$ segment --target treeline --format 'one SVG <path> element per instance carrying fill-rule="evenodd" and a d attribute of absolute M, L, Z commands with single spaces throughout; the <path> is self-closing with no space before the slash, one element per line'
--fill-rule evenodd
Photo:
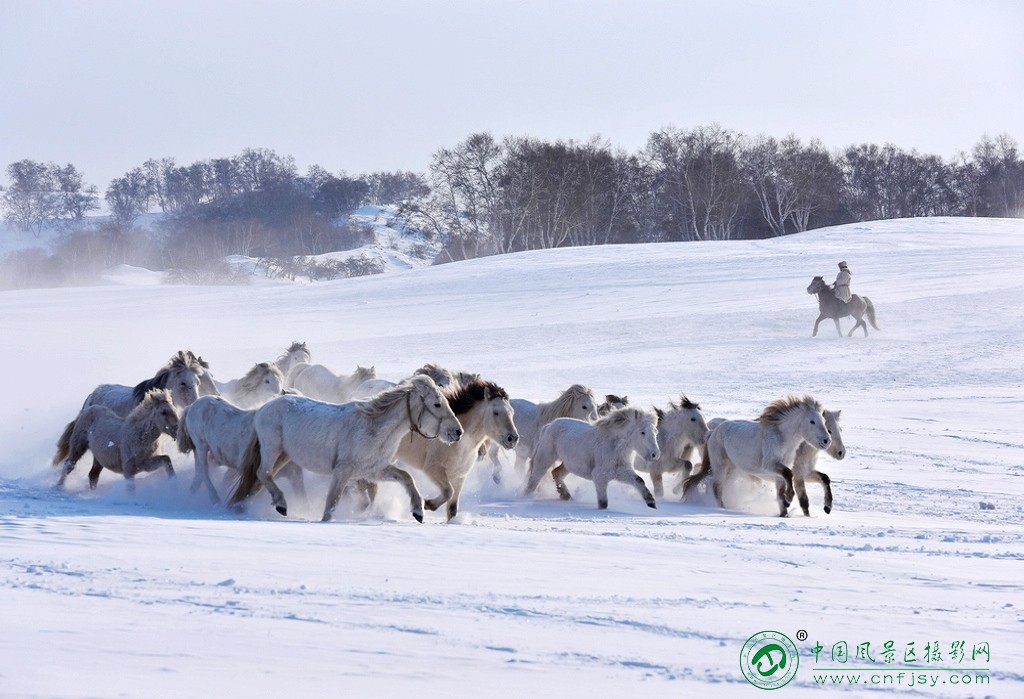
<path fill-rule="evenodd" d="M 430 167 L 431 194 L 427 199 L 406 205 L 410 216 L 422 227 L 444 237 L 448 260 L 537 248 L 614 243 L 762 238 L 855 221 L 924 216 L 1024 216 L 1024 164 L 1015 141 L 1007 135 L 981 138 L 970 153 L 949 161 L 888 145 L 863 144 L 832 152 L 817 141 L 804 142 L 794 136 L 779 140 L 763 136 L 752 138 L 713 125 L 687 130 L 669 128 L 653 133 L 640 153 L 626 153 L 601 140 L 553 143 L 530 138 L 512 137 L 499 141 L 484 132 L 436 153 Z"/>
<path fill-rule="evenodd" d="M 247 149 L 237 156 L 179 165 L 172 158 L 151 159 L 110 182 L 103 195 L 111 216 L 101 224 L 86 225 L 89 213 L 99 208 L 99 193 L 74 166 L 24 160 L 7 166 L 9 182 L 0 194 L 0 207 L 6 220 L 38 236 L 45 226 L 63 225 L 68 230 L 52 253 L 24 252 L 0 272 L 40 283 L 83 282 L 105 267 L 122 263 L 175 272 L 174 277 L 188 281 L 193 270 L 203 282 L 225 272 L 224 256 L 238 254 L 275 261 L 277 268 L 291 268 L 290 258 L 356 247 L 368 241 L 372 233 L 349 223 L 348 214 L 362 204 L 398 204 L 405 220 L 444 245 L 438 262 L 531 249 L 594 244 L 770 237 L 853 221 L 922 216 L 1024 216 L 1024 160 L 1011 136 L 982 137 L 972 149 L 950 160 L 889 145 L 864 144 L 831 151 L 814 139 L 750 137 L 711 124 L 687 130 L 670 127 L 652 133 L 643 149 L 630 154 L 603 140 L 550 142 L 526 137 L 495 138 L 484 132 L 434 154 L 428 173 L 380 172 L 352 177 L 313 166 L 300 175 L 292 158 L 266 149 Z M 164 213 L 155 229 L 139 227 L 140 216 L 153 211 Z"/>

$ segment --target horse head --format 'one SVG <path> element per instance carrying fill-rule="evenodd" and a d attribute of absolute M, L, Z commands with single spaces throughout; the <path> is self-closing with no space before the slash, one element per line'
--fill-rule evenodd
<path fill-rule="evenodd" d="M 654 461 L 660 459 L 661 451 L 658 440 L 657 416 L 647 411 L 637 410 L 633 428 L 630 433 L 631 444 L 636 452 L 645 459 Z"/>
<path fill-rule="evenodd" d="M 152 389 L 146 393 L 142 402 L 132 412 L 136 419 L 147 419 L 160 431 L 174 438 L 177 434 L 179 423 L 179 419 L 172 400 L 171 392 L 165 389 Z"/>
<path fill-rule="evenodd" d="M 706 443 L 710 429 L 700 409 L 699 405 L 689 400 L 684 393 L 680 405 L 670 402 L 670 410 L 666 412 L 657 410 L 659 429 L 663 437 L 663 442 L 678 442 L 682 447 L 685 443 L 697 447 Z"/>
<path fill-rule="evenodd" d="M 807 288 L 807 294 L 816 294 L 828 288 L 828 286 L 824 281 L 823 276 L 815 276 L 810 284 Z"/>
<path fill-rule="evenodd" d="M 457 442 L 463 434 L 462 427 L 446 399 L 436 384 L 429 376 L 417 375 L 410 380 L 408 393 L 410 420 L 415 431 L 429 438 L 438 438 L 449 444 Z M 413 404 L 418 404 L 418 413 L 414 414 Z"/>
<path fill-rule="evenodd" d="M 485 409 L 484 422 L 486 435 L 505 449 L 512 449 L 519 443 L 519 434 L 514 424 L 514 411 L 504 390 L 500 392 L 494 391 L 490 386 L 486 386 L 484 396 Z"/>
<path fill-rule="evenodd" d="M 831 443 L 827 449 L 828 454 L 836 460 L 842 460 L 846 454 L 845 447 L 843 443 L 839 423 L 841 411 L 833 411 L 825 410 L 823 413 L 826 427 L 831 437 Z"/>
<path fill-rule="evenodd" d="M 568 389 L 563 396 L 569 397 L 572 402 L 572 406 L 570 411 L 566 416 L 581 419 L 592 422 L 598 419 L 598 405 L 591 390 L 579 384 L 575 384 Z"/>

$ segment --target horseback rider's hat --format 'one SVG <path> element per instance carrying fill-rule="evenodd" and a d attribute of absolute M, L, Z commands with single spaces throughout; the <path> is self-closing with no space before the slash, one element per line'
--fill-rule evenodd
<path fill-rule="evenodd" d="M 838 263 L 838 267 L 841 269 L 846 269 L 848 270 L 847 262 L 846 261 L 842 261 Z"/>

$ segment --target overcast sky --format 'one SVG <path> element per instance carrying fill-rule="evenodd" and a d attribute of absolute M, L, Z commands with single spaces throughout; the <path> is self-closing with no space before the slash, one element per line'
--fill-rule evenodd
<path fill-rule="evenodd" d="M 294 157 L 301 171 L 313 164 L 354 174 L 376 170 L 427 170 L 432 153 L 475 132 L 584 140 L 598 133 L 629 152 L 642 148 L 650 132 L 671 124 L 684 128 L 715 122 L 742 133 L 819 138 L 832 148 L 862 142 L 889 143 L 947 157 L 971 148 L 981 135 L 1006 132 L 1024 142 L 1024 2 L 1017 0 L 851 0 L 685 0 L 337 1 L 174 0 L 0 0 L 0 167 L 24 158 L 74 164 L 103 191 L 111 180 L 152 157 L 173 156 L 179 163 L 238 154 L 245 147 L 265 147 Z"/>

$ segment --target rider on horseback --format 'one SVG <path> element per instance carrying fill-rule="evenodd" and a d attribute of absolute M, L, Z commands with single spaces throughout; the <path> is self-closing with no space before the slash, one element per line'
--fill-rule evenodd
<path fill-rule="evenodd" d="M 850 284 L 852 275 L 845 260 L 838 263 L 839 270 L 840 270 L 832 287 L 835 295 L 838 299 L 844 302 L 849 302 L 851 298 Z"/>

